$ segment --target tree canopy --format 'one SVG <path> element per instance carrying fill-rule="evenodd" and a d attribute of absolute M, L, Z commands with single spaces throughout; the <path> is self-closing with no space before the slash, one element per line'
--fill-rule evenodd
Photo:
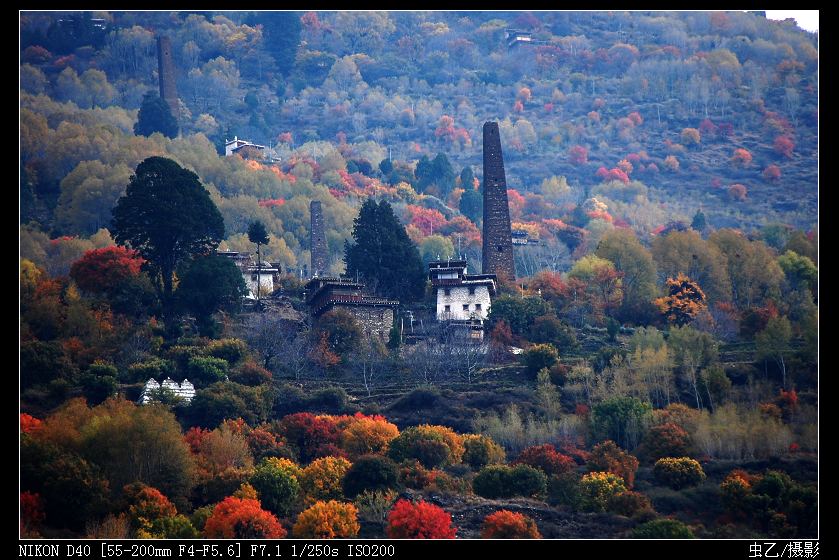
<path fill-rule="evenodd" d="M 360 279 L 379 294 L 405 301 L 415 301 L 424 295 L 426 272 L 418 249 L 408 236 L 404 228 L 395 215 L 390 204 L 385 201 L 379 203 L 369 198 L 362 206 L 354 223 L 352 234 L 355 243 L 345 243 L 345 259 L 347 275 L 354 277 L 358 274 Z"/>
<path fill-rule="evenodd" d="M 125 195 L 118 200 L 113 212 L 112 230 L 115 242 L 132 247 L 147 261 L 144 265 L 150 274 L 163 300 L 164 306 L 169 305 L 173 291 L 174 272 L 180 263 L 212 252 L 224 236 L 224 221 L 216 206 L 194 172 L 184 169 L 173 160 L 155 156 L 142 161 L 131 178 Z"/>

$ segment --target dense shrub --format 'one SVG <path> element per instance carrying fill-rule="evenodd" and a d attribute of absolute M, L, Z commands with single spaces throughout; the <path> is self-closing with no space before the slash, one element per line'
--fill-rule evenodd
<path fill-rule="evenodd" d="M 464 451 L 462 437 L 449 428 L 443 426 L 421 425 L 406 429 L 397 437 L 390 442 L 388 454 L 393 460 L 399 462 L 409 459 L 417 459 L 426 467 L 431 468 L 458 463 L 461 461 Z"/>
<path fill-rule="evenodd" d="M 411 411 L 425 409 L 434 407 L 440 401 L 441 397 L 440 390 L 435 387 L 418 387 L 396 401 L 390 408 L 401 411 Z"/>
<path fill-rule="evenodd" d="M 211 341 L 206 347 L 205 352 L 210 356 L 222 359 L 231 365 L 235 365 L 244 358 L 247 352 L 247 345 L 243 340 L 229 338 Z"/>
<path fill-rule="evenodd" d="M 415 504 L 403 499 L 396 502 L 388 515 L 388 523 L 386 531 L 389 538 L 429 539 L 450 539 L 455 538 L 456 528 L 451 525 L 452 521 L 449 513 L 437 506 L 421 501 Z"/>
<path fill-rule="evenodd" d="M 473 481 L 473 489 L 475 493 L 483 497 L 492 499 L 519 496 L 529 497 L 545 495 L 547 488 L 547 478 L 542 471 L 528 465 L 521 464 L 513 467 L 502 465 L 491 465 L 481 470 Z"/>
<path fill-rule="evenodd" d="M 695 460 L 688 457 L 682 457 L 676 458 L 668 457 L 659 459 L 655 464 L 653 470 L 656 480 L 661 484 L 666 485 L 675 490 L 697 485 L 705 479 L 705 474 L 700 464 Z"/>
<path fill-rule="evenodd" d="M 204 523 L 204 535 L 208 538 L 282 538 L 286 536 L 287 532 L 280 524 L 275 516 L 269 512 L 262 509 L 259 501 L 252 499 L 242 499 L 234 497 L 229 497 L 214 507 L 212 515 Z"/>
<path fill-rule="evenodd" d="M 695 538 L 689 527 L 677 520 L 661 518 L 649 521 L 635 528 L 632 532 L 632 537 L 640 539 L 684 539 Z"/>
<path fill-rule="evenodd" d="M 507 510 L 499 510 L 485 517 L 482 525 L 481 538 L 518 539 L 528 538 L 533 539 L 539 539 L 541 536 L 534 520 L 525 515 Z"/>
<path fill-rule="evenodd" d="M 352 538 L 358 534 L 360 527 L 357 519 L 358 509 L 352 504 L 343 503 L 333 500 L 327 502 L 319 501 L 299 514 L 297 520 L 292 529 L 292 533 L 295 538 L 321 539 L 330 538 Z"/>
<path fill-rule="evenodd" d="M 601 512 L 606 511 L 609 503 L 611 499 L 618 494 L 627 490 L 622 478 L 614 474 L 606 472 L 593 472 L 584 475 L 580 481 L 580 504 L 583 509 L 589 511 Z"/>
<path fill-rule="evenodd" d="M 543 368 L 551 368 L 559 359 L 559 354 L 555 347 L 551 344 L 536 344 L 531 346 L 521 354 L 521 359 L 522 363 L 530 374 L 534 376 Z"/>
<path fill-rule="evenodd" d="M 231 381 L 241 384 L 251 386 L 256 386 L 272 382 L 272 376 L 271 372 L 252 361 L 245 361 L 233 369 L 229 375 Z"/>
<path fill-rule="evenodd" d="M 398 488 L 398 472 L 397 465 L 391 460 L 385 457 L 373 456 L 364 456 L 357 459 L 346 473 L 343 480 L 344 495 L 351 499 L 366 491 L 386 491 Z"/>
<path fill-rule="evenodd" d="M 668 422 L 651 427 L 645 436 L 641 446 L 640 453 L 644 459 L 652 462 L 664 457 L 679 457 L 688 455 L 691 445 L 690 435 L 683 428 L 676 424 Z"/>
<path fill-rule="evenodd" d="M 152 358 L 146 361 L 130 365 L 127 369 L 121 371 L 118 378 L 124 383 L 135 383 L 144 382 L 151 378 L 160 381 L 175 374 L 175 366 L 171 361 L 158 358 Z"/>
<path fill-rule="evenodd" d="M 581 498 L 580 491 L 580 477 L 574 472 L 570 472 L 562 475 L 551 477 L 548 483 L 548 492 L 547 499 L 548 503 L 554 506 L 562 505 L 570 508 L 575 511 L 579 506 Z"/>
<path fill-rule="evenodd" d="M 572 458 L 558 452 L 552 444 L 544 444 L 530 447 L 523 450 L 514 463 L 521 464 L 525 464 L 542 470 L 546 475 L 550 476 L 562 474 L 575 468 L 576 464 Z"/>
<path fill-rule="evenodd" d="M 191 381 L 197 385 L 209 385 L 213 383 L 225 380 L 229 368 L 229 364 L 226 360 L 209 356 L 192 356 L 189 360 L 187 366 L 187 376 Z"/>
<path fill-rule="evenodd" d="M 308 503 L 320 500 L 334 500 L 343 498 L 343 478 L 351 466 L 350 462 L 343 458 L 329 457 L 323 457 L 316 460 L 303 469 L 299 481 Z"/>
<path fill-rule="evenodd" d="M 270 511 L 282 517 L 289 514 L 297 500 L 300 492 L 300 487 L 298 478 L 301 474 L 299 467 L 287 459 L 281 459 L 272 457 L 264 460 L 258 465 L 250 479 L 250 483 L 258 492 L 262 504 Z"/>
<path fill-rule="evenodd" d="M 635 475 L 639 466 L 639 462 L 637 458 L 621 449 L 610 439 L 595 446 L 592 450 L 588 464 L 588 468 L 594 471 L 609 472 L 621 477 L 628 488 L 632 488 L 634 484 Z"/>
<path fill-rule="evenodd" d="M 631 491 L 625 491 L 614 495 L 608 500 L 607 507 L 608 511 L 629 517 L 632 517 L 641 513 L 652 511 L 652 505 L 648 497 L 642 493 Z"/>
<path fill-rule="evenodd" d="M 486 466 L 492 464 L 500 464 L 504 462 L 506 458 L 505 450 L 489 437 L 484 435 L 468 434 L 463 437 L 464 451 L 463 462 L 469 465 L 473 470 L 477 471 Z"/>

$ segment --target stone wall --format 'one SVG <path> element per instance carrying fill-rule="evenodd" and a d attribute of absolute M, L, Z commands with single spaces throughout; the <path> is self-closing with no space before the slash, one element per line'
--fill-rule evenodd
<path fill-rule="evenodd" d="M 311 276 L 322 276 L 327 273 L 328 261 L 328 250 L 325 235 L 325 230 L 322 209 L 320 201 L 311 201 L 310 206 L 311 223 L 310 230 Z"/>
<path fill-rule="evenodd" d="M 384 306 L 341 306 L 340 308 L 345 310 L 352 314 L 359 323 L 364 334 L 378 339 L 384 343 L 388 341 L 390 330 L 393 325 L 394 312 L 393 308 Z"/>
<path fill-rule="evenodd" d="M 483 232 L 482 271 L 486 274 L 496 274 L 499 279 L 515 280 L 515 273 L 506 180 L 498 124 L 494 122 L 486 122 L 483 128 Z"/>
<path fill-rule="evenodd" d="M 491 303 L 489 288 L 485 285 L 477 285 L 474 294 L 469 294 L 469 286 L 455 286 L 448 288 L 450 294 L 446 296 L 444 287 L 437 287 L 437 302 L 436 311 L 438 320 L 469 320 L 474 312 L 480 319 L 486 319 Z M 447 304 L 450 308 L 448 312 L 444 309 Z M 468 310 L 463 309 L 464 304 L 468 306 Z M 477 310 L 475 305 L 480 305 L 481 309 Z"/>

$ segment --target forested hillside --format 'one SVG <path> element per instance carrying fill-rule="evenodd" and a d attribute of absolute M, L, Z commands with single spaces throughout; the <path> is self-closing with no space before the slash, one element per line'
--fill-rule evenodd
<path fill-rule="evenodd" d="M 20 532 L 28 538 L 384 538 L 812 538 L 818 535 L 819 240 L 818 235 L 818 36 L 754 12 L 312 12 L 21 12 L 20 19 Z M 429 261 L 463 257 L 471 274 L 482 272 L 482 126 L 498 121 L 506 173 L 517 282 L 481 277 L 487 314 L 466 341 L 450 333 L 428 274 Z M 366 285 L 343 302 L 381 305 L 379 335 L 341 306 L 320 315 L 308 293 L 312 201 L 321 201 L 330 273 L 342 287 Z M 177 97 L 160 92 L 157 40 L 168 36 Z M 239 266 L 217 250 L 260 254 L 257 270 Z M 249 298 L 247 281 L 260 279 L 264 266 L 276 271 L 269 288 Z M 233 138 L 254 144 L 224 155 Z"/>
<path fill-rule="evenodd" d="M 358 198 L 372 193 L 396 201 L 405 222 L 414 222 L 413 238 L 420 243 L 433 231 L 461 247 L 476 246 L 479 233 L 457 215 L 478 219 L 471 193 L 473 173 L 480 180 L 480 128 L 485 120 L 500 121 L 514 223 L 566 251 L 577 248 L 564 226 L 585 228 L 591 251 L 605 228 L 630 227 L 643 237 L 678 219 L 688 223 L 701 207 L 709 225 L 754 231 L 777 222 L 808 230 L 815 226 L 817 175 L 817 39 L 788 22 L 773 22 L 753 13 L 488 13 L 472 12 L 326 13 L 112 13 L 95 24 L 79 16 L 70 25 L 54 14 L 23 14 L 21 22 L 22 220 L 53 239 L 65 236 L 87 238 L 108 225 L 110 209 L 137 163 L 149 155 L 168 154 L 196 171 L 210 188 L 224 214 L 230 248 L 242 248 L 247 221 L 259 217 L 275 235 L 268 256 L 291 266 L 306 262 L 307 201 L 314 196 L 324 202 L 330 248 L 337 262 Z M 171 36 L 181 110 L 180 137 L 134 136 L 133 129 L 145 93 L 157 90 L 156 33 Z M 225 140 L 235 136 L 275 148 L 278 161 L 274 166 L 217 156 Z M 592 196 L 606 205 L 596 219 L 572 213 L 575 206 Z M 504 29 L 526 30 L 535 43 L 509 46 Z M 539 265 L 566 269 L 572 264 L 538 255 Z M 450 246 L 436 237 L 428 251 L 445 253 Z M 27 231 L 23 238 L 38 247 L 45 243 L 38 233 Z"/>

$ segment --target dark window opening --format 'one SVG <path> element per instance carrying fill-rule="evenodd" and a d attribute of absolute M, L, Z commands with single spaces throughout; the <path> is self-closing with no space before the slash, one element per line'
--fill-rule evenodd
<path fill-rule="evenodd" d="M 475 293 L 475 287 L 469 287 L 469 293 L 470 295 L 474 295 Z"/>
<path fill-rule="evenodd" d="M 463 311 L 468 311 L 469 309 L 469 305 L 467 304 L 463 304 Z"/>
<path fill-rule="evenodd" d="M 502 245 L 498 245 L 497 248 L 498 252 L 502 252 L 503 251 L 503 247 Z"/>

